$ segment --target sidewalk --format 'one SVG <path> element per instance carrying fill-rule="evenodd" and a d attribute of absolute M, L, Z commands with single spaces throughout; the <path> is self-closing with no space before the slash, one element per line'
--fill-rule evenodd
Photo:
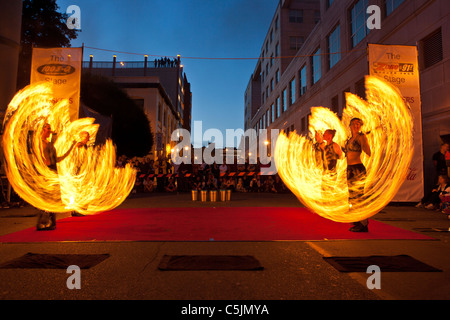
<path fill-rule="evenodd" d="M 229 242 L 101 242 L 0 243 L 0 264 L 19 257 L 29 252 L 55 254 L 102 254 L 109 253 L 110 257 L 93 268 L 81 270 L 81 290 L 69 290 L 65 284 L 69 276 L 64 269 L 0 269 L 0 299 L 69 299 L 221 300 L 317 300 L 330 299 L 334 300 L 349 299 L 367 300 L 390 299 L 423 299 L 437 300 L 450 298 L 450 232 L 423 232 L 436 240 L 377 240 L 311 241 Z M 370 273 L 341 273 L 324 261 L 323 256 L 366 256 L 370 255 L 409 255 L 422 262 L 442 270 L 442 272 L 381 272 L 381 289 L 368 289 L 366 283 Z M 265 207 L 302 206 L 291 194 L 233 194 L 231 202 L 192 202 L 188 193 L 182 194 L 152 194 L 142 197 L 138 195 L 128 199 L 122 204 L 121 208 L 158 207 L 198 207 L 202 206 Z M 259 260 L 265 270 L 253 271 L 159 271 L 158 265 L 164 255 L 195 255 L 250 255 Z M 450 222 L 445 215 L 419 208 L 390 205 L 373 218 L 397 227 L 414 231 L 419 228 L 450 228 Z M 29 207 L 0 210 L 0 235 L 6 234 L 35 226 L 37 210 Z"/>

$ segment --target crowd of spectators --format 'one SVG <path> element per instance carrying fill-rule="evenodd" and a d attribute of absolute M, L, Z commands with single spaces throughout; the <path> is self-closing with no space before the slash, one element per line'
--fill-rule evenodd
<path fill-rule="evenodd" d="M 430 210 L 435 210 L 447 214 L 450 220 L 450 148 L 450 144 L 447 142 L 441 144 L 440 150 L 433 154 L 432 158 L 436 176 L 435 180 L 436 184 L 430 192 L 426 193 L 420 202 L 415 207 L 423 207 Z"/>
<path fill-rule="evenodd" d="M 178 60 L 176 59 L 172 59 L 165 57 L 164 58 L 156 59 L 155 59 L 154 63 L 156 68 L 163 68 L 165 67 L 170 68 L 177 67 L 178 65 Z"/>
<path fill-rule="evenodd" d="M 258 164 L 212 164 L 187 164 L 173 165 L 168 159 L 160 158 L 153 160 L 148 157 L 142 158 L 135 158 L 129 159 L 124 156 L 120 156 L 117 161 L 117 166 L 122 167 L 129 163 L 137 170 L 135 186 L 132 192 L 137 193 L 166 192 L 189 192 L 192 190 L 231 190 L 234 192 L 259 192 L 286 193 L 290 192 L 277 174 L 273 175 L 260 175 L 260 170 L 261 166 Z"/>

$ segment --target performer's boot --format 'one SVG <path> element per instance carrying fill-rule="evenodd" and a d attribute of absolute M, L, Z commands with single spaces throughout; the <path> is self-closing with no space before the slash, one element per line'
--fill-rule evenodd
<path fill-rule="evenodd" d="M 72 211 L 71 214 L 72 217 L 82 217 L 86 215 L 80 213 L 76 211 Z"/>
<path fill-rule="evenodd" d="M 38 216 L 36 227 L 37 232 L 38 231 L 43 230 L 50 226 L 51 224 L 49 213 L 44 211 L 39 211 Z"/>
<path fill-rule="evenodd" d="M 360 222 L 357 222 L 353 223 L 353 227 L 350 228 L 349 231 L 354 232 L 368 232 L 368 220 L 364 220 Z"/>
<path fill-rule="evenodd" d="M 53 211 L 51 214 L 50 212 L 51 224 L 51 225 L 48 230 L 52 230 L 56 229 L 56 215 Z"/>
<path fill-rule="evenodd" d="M 47 213 L 49 212 L 40 211 L 38 218 L 36 229 L 38 231 L 43 231 L 54 230 L 56 227 L 56 217 L 55 213 Z"/>

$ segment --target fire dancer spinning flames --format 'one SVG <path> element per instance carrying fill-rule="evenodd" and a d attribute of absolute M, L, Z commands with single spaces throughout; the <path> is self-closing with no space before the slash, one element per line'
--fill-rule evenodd
<path fill-rule="evenodd" d="M 76 148 L 57 164 L 57 172 L 48 167 L 43 156 L 41 140 L 43 136 L 44 124 L 48 124 L 54 132 L 58 132 L 58 137 L 54 143 L 57 155 L 64 155 L 72 146 L 74 140 L 86 139 L 88 135 L 90 140 L 94 142 L 99 126 L 94 123 L 94 118 L 83 118 L 71 122 L 69 118 L 68 101 L 64 100 L 55 103 L 52 93 L 51 84 L 39 83 L 30 85 L 18 92 L 9 104 L 4 122 L 3 146 L 6 163 L 6 174 L 12 186 L 19 196 L 35 207 L 44 211 L 60 213 L 74 211 L 89 215 L 113 209 L 124 201 L 133 188 L 136 174 L 134 169 L 129 164 L 124 168 L 115 168 L 115 147 L 110 139 L 102 146 L 82 148 Z M 80 141 L 79 145 L 85 145 L 87 141 Z"/>
<path fill-rule="evenodd" d="M 280 134 L 275 147 L 275 162 L 280 176 L 284 182 L 303 204 L 314 212 L 325 218 L 338 222 L 349 223 L 365 220 L 382 210 L 393 198 L 406 178 L 413 153 L 413 123 L 411 113 L 397 88 L 376 77 L 366 76 L 366 101 L 350 93 L 346 93 L 346 107 L 341 120 L 329 109 L 321 107 L 315 107 L 311 109 L 309 129 L 311 138 L 291 133 L 288 138 L 285 134 Z M 347 137 L 351 136 L 349 124 L 352 118 L 360 118 L 364 123 L 364 128 L 368 142 L 372 152 L 370 157 L 363 153 L 360 158 L 367 170 L 367 175 L 361 180 L 349 187 L 347 183 L 347 164 L 345 160 L 337 160 L 335 174 L 324 173 L 323 164 L 318 161 L 312 137 L 319 131 L 323 132 L 328 129 L 337 130 L 334 139 L 340 146 L 344 146 Z M 357 192 L 364 186 L 364 195 L 355 203 L 349 204 L 349 192 Z"/>

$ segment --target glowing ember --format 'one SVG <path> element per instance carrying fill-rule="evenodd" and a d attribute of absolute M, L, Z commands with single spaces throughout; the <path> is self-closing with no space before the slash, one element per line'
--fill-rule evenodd
<path fill-rule="evenodd" d="M 54 144 L 58 156 L 62 155 L 68 151 L 74 140 L 81 141 L 80 133 L 85 132 L 89 133 L 89 140 L 93 143 L 99 126 L 93 124 L 94 118 L 85 118 L 70 122 L 69 118 L 68 107 L 69 102 L 65 100 L 57 102 L 53 101 L 51 85 L 43 83 L 37 83 L 27 87 L 17 93 L 8 107 L 4 123 L 3 147 L 6 161 L 6 174 L 12 186 L 19 196 L 32 205 L 42 210 L 53 212 L 62 212 L 75 211 L 85 214 L 92 214 L 113 209 L 122 203 L 131 191 L 134 185 L 136 173 L 129 164 L 124 168 L 115 168 L 115 147 L 110 139 L 103 146 L 93 147 L 76 146 L 65 159 L 58 163 L 58 172 L 49 169 L 44 162 L 41 139 L 44 123 L 48 123 L 53 131 L 58 132 L 58 137 Z"/>
<path fill-rule="evenodd" d="M 329 109 L 321 107 L 312 108 L 309 127 L 310 138 L 292 133 L 288 137 L 281 133 L 275 146 L 275 162 L 280 176 L 285 183 L 303 204 L 321 216 L 335 221 L 349 223 L 366 219 L 377 213 L 392 200 L 406 178 L 413 152 L 413 123 L 411 114 L 398 89 L 378 78 L 367 76 L 366 81 L 367 102 L 350 93 L 346 93 L 346 107 L 343 113 L 342 121 Z M 317 130 L 323 132 L 327 129 L 336 129 L 336 134 L 333 141 L 343 146 L 346 140 L 351 134 L 349 126 L 350 120 L 355 117 L 362 119 L 364 123 L 363 130 L 366 134 L 372 153 L 369 158 L 364 152 L 360 157 L 367 170 L 367 178 L 361 181 L 359 186 L 364 185 L 364 198 L 350 206 L 348 200 L 349 193 L 346 172 L 347 164 L 345 159 L 337 161 L 336 175 L 324 173 L 323 166 L 315 151 L 313 138 Z M 358 189 L 358 184 L 353 187 Z"/>

